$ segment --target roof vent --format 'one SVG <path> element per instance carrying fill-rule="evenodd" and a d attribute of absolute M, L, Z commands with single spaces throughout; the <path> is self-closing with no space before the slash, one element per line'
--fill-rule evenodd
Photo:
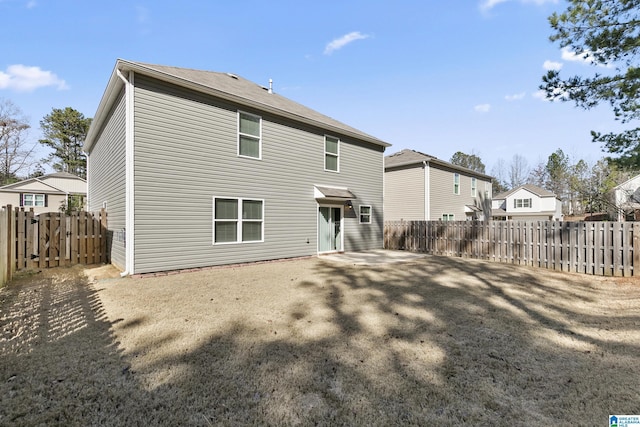
<path fill-rule="evenodd" d="M 238 80 L 238 76 L 234 74 L 230 73 L 226 73 L 228 76 L 234 79 Z"/>
<path fill-rule="evenodd" d="M 269 79 L 269 86 L 268 93 L 272 94 L 273 92 L 273 80 L 271 79 Z"/>

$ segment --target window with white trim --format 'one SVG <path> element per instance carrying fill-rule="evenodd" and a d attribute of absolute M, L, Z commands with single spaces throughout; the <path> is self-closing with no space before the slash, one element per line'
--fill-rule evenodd
<path fill-rule="evenodd" d="M 220 244 L 237 243 L 248 242 L 259 242 L 263 241 L 264 228 L 264 200 L 236 198 L 214 197 L 213 216 L 214 220 L 213 229 L 213 244 Z"/>
<path fill-rule="evenodd" d="M 531 208 L 532 206 L 532 200 L 533 199 L 530 198 L 526 199 L 514 199 L 514 208 Z"/>
<path fill-rule="evenodd" d="M 476 197 L 477 195 L 477 179 L 475 178 L 471 178 L 471 195 L 472 197 Z"/>
<path fill-rule="evenodd" d="M 460 194 L 460 174 L 456 173 L 455 172 L 453 177 L 454 179 L 454 188 L 453 188 L 455 196 Z"/>
<path fill-rule="evenodd" d="M 23 193 L 21 199 L 21 206 L 26 207 L 46 207 L 46 198 L 44 194 L 39 194 Z"/>
<path fill-rule="evenodd" d="M 337 138 L 325 135 L 325 170 L 339 172 L 339 160 L 340 140 Z"/>
<path fill-rule="evenodd" d="M 260 116 L 238 111 L 238 156 L 261 159 L 261 128 L 262 120 Z"/>
<path fill-rule="evenodd" d="M 371 206 L 367 205 L 360 205 L 359 208 L 359 222 L 362 224 L 370 224 L 372 220 L 372 210 Z"/>
<path fill-rule="evenodd" d="M 442 216 L 442 220 L 445 221 L 454 221 L 454 214 L 443 214 Z"/>

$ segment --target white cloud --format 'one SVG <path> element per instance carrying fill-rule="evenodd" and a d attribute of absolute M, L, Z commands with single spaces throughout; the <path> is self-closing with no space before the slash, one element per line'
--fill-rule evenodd
<path fill-rule="evenodd" d="M 136 6 L 136 10 L 137 18 L 138 22 L 142 24 L 149 22 L 150 18 L 149 10 L 145 7 L 141 6 Z"/>
<path fill-rule="evenodd" d="M 0 89 L 10 89 L 22 92 L 30 92 L 41 87 L 55 86 L 59 90 L 69 89 L 66 82 L 50 71 L 43 70 L 39 67 L 33 66 L 27 66 L 20 64 L 17 64 L 8 66 L 6 72 L 0 71 Z"/>
<path fill-rule="evenodd" d="M 589 52 L 585 52 L 585 53 L 581 55 L 577 55 L 575 52 L 571 51 L 566 47 L 564 47 L 561 51 L 561 58 L 564 60 L 568 61 L 581 62 L 587 63 L 590 61 L 583 56 Z"/>
<path fill-rule="evenodd" d="M 562 59 L 567 61 L 578 62 L 586 64 L 591 64 L 593 56 L 592 51 L 586 50 L 581 54 L 577 54 L 565 46 L 561 51 L 561 55 Z M 613 68 L 613 64 L 597 64 L 597 66 L 604 68 Z"/>
<path fill-rule="evenodd" d="M 533 3 L 539 6 L 547 3 L 551 3 L 555 4 L 558 3 L 558 0 L 482 0 L 479 8 L 486 11 L 491 9 L 499 4 L 504 3 L 508 1 L 517 1 L 523 4 L 529 3 Z"/>
<path fill-rule="evenodd" d="M 496 6 L 497 5 L 504 2 L 508 1 L 510 0 L 485 0 L 481 3 L 480 8 L 483 10 L 489 10 Z"/>
<path fill-rule="evenodd" d="M 512 101 L 521 100 L 526 96 L 526 92 L 523 92 L 519 93 L 510 95 L 506 95 L 505 98 L 508 101 Z"/>
<path fill-rule="evenodd" d="M 543 64 L 543 68 L 546 70 L 553 70 L 557 71 L 561 69 L 564 65 L 560 62 L 557 62 L 549 60 L 545 60 Z"/>
<path fill-rule="evenodd" d="M 361 34 L 360 32 L 356 31 L 347 34 L 328 43 L 324 51 L 324 55 L 329 55 L 335 51 L 340 49 L 348 44 L 358 40 L 366 39 L 370 37 L 369 35 Z"/>
<path fill-rule="evenodd" d="M 538 99 L 542 101 L 551 101 L 547 96 L 546 92 L 543 90 L 539 90 L 531 95 L 533 96 L 531 97 Z M 568 94 L 567 92 L 563 92 L 558 89 L 554 93 L 558 95 L 555 99 L 568 99 Z"/>
<path fill-rule="evenodd" d="M 37 6 L 37 2 L 35 0 L 31 0 L 27 2 L 26 6 L 28 9 L 32 9 L 36 7 Z"/>
<path fill-rule="evenodd" d="M 521 0 L 521 2 L 526 3 L 533 3 L 537 5 L 542 5 L 548 3 L 557 4 L 558 2 L 558 0 Z"/>
<path fill-rule="evenodd" d="M 489 112 L 491 107 L 490 104 L 480 104 L 473 107 L 476 112 L 484 113 L 488 113 Z"/>
<path fill-rule="evenodd" d="M 538 90 L 532 94 L 532 97 L 543 101 L 547 101 L 546 92 L 542 90 Z"/>

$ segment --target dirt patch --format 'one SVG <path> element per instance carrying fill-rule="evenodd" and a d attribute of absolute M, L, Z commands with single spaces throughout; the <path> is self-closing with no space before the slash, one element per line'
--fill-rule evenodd
<path fill-rule="evenodd" d="M 91 285 L 74 270 L 67 279 L 41 272 L 0 292 L 1 319 L 0 424 L 219 425 L 257 424 L 280 425 L 380 425 L 403 424 L 434 425 L 604 425 L 609 414 L 640 414 L 640 286 L 637 280 L 618 280 L 451 258 L 427 257 L 410 263 L 364 266 L 313 259 L 220 269 L 154 278 L 130 279 L 113 274 Z"/>

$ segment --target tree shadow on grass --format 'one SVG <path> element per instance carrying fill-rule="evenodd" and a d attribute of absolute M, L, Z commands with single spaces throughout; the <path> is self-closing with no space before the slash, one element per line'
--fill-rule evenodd
<path fill-rule="evenodd" d="M 605 295 L 590 276 L 547 272 L 528 268 L 443 257 L 430 257 L 420 262 L 379 269 L 385 280 L 375 280 L 375 274 L 363 283 L 362 276 L 377 268 L 347 269 L 335 264 L 322 266 L 318 274 L 341 281 L 353 289 L 367 288 L 377 292 L 367 302 L 377 306 L 379 311 L 398 310 L 401 324 L 397 329 L 404 339 L 414 342 L 426 331 L 431 331 L 430 340 L 447 354 L 439 372 L 447 379 L 445 389 L 463 397 L 470 405 L 451 408 L 457 418 L 475 423 L 544 424 L 565 420 L 587 425 L 622 407 L 635 413 L 640 409 L 640 395 L 633 385 L 640 377 L 634 366 L 640 361 L 640 341 L 636 332 L 640 319 L 639 310 L 621 313 L 601 301 Z M 428 311 L 435 322 L 417 325 L 412 317 L 401 313 L 410 309 Z M 438 334 L 436 325 L 443 325 L 446 334 Z M 469 408 L 477 408 L 469 419 Z M 628 329 L 636 333 L 625 337 Z M 344 309 L 334 306 L 336 313 Z"/>
<path fill-rule="evenodd" d="M 238 313 L 230 324 L 198 346 L 139 364 L 139 379 L 154 400 L 167 405 L 151 415 L 153 420 L 163 420 L 171 424 L 212 425 L 264 424 L 269 425 L 551 425 L 560 422 L 590 425 L 612 413 L 639 413 L 638 370 L 640 343 L 623 339 L 625 330 L 640 322 L 637 309 L 618 318 L 605 311 L 595 311 L 601 291 L 582 275 L 542 274 L 532 269 L 447 258 L 428 257 L 418 262 L 376 267 L 356 266 L 319 260 L 305 261 L 313 271 L 312 279 L 290 281 L 291 300 L 273 312 L 274 323 L 258 323 L 251 312 Z M 267 272 L 255 286 L 270 286 Z M 585 303 L 573 308 L 572 301 Z M 216 282 L 210 286 L 215 295 Z"/>
<path fill-rule="evenodd" d="M 0 425 L 22 426 L 41 425 L 123 425 L 122 413 L 126 413 L 139 389 L 112 335 L 98 296 L 78 269 L 78 268 L 47 270 L 31 275 L 19 277 L 0 292 Z"/>
<path fill-rule="evenodd" d="M 145 315 L 136 314 L 107 323 L 95 291 L 85 288 L 70 299 L 61 298 L 57 318 L 68 318 L 69 332 L 48 323 L 10 321 L 3 313 L 2 325 L 38 324 L 30 333 L 18 334 L 23 345 L 2 343 L 1 392 L 2 416 L 0 423 L 87 425 L 499 425 L 599 424 L 611 413 L 639 413 L 640 347 L 638 341 L 624 342 L 624 332 L 640 324 L 638 310 L 611 313 L 601 308 L 602 288 L 577 275 L 538 274 L 537 270 L 450 258 L 427 257 L 417 262 L 372 267 L 335 263 L 316 259 L 269 265 L 259 271 L 246 266 L 226 273 L 192 273 L 190 281 L 204 280 L 203 288 L 172 288 L 176 302 L 167 309 L 186 322 L 196 308 L 179 304 L 181 292 L 198 292 L 202 300 L 215 303 L 197 328 L 221 316 L 229 317 L 223 327 L 194 344 L 167 352 L 168 344 L 181 338 L 178 332 L 156 328 L 158 307 L 150 301 Z M 249 311 L 220 284 L 227 279 L 240 282 L 244 273 L 255 288 L 256 312 Z M 114 339 L 113 329 L 134 331 L 151 326 L 151 339 L 123 347 Z M 35 388 L 22 378 L 21 368 L 55 362 L 53 371 L 34 372 L 45 377 Z M 287 297 L 259 312 L 262 286 Z M 274 274 L 277 268 L 292 272 L 290 280 Z M 38 408 L 41 415 L 30 417 L 22 407 Z M 136 296 L 150 299 L 159 292 L 150 285 L 149 293 Z M 314 274 L 297 277 L 302 269 L 311 269 Z M 66 359 L 70 347 L 75 357 Z M 60 403 L 76 400 L 70 407 Z M 42 302 L 53 298 L 37 296 Z"/>

